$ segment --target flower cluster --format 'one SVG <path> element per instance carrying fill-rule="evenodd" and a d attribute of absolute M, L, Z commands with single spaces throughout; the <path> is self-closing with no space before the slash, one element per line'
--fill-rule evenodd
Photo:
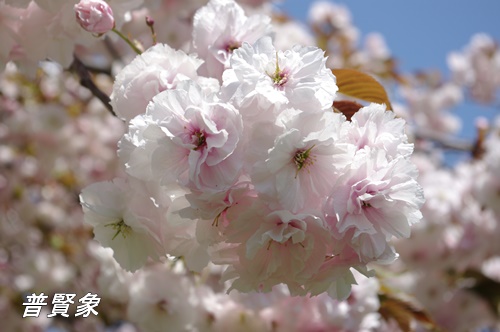
<path fill-rule="evenodd" d="M 485 34 L 475 35 L 463 50 L 449 54 L 450 79 L 436 71 L 402 72 L 380 33 L 360 34 L 347 7 L 321 0 L 310 6 L 309 29 L 264 0 L 0 0 L 0 141 L 0 316 L 3 330 L 22 331 L 62 329 L 80 331 L 349 331 L 499 331 L 498 309 L 500 289 L 500 120 L 479 119 L 475 141 L 454 138 L 462 122 L 453 109 L 465 100 L 492 106 L 498 98 L 499 43 Z M 40 317 L 23 318 L 18 306 L 28 294 L 43 292 L 52 298 L 55 294 L 100 295 L 99 315 L 88 319 L 49 318 L 51 303 L 41 309 Z M 367 96 L 349 92 L 349 86 L 365 87 L 369 78 L 378 91 Z M 458 163 L 446 157 L 449 150 L 460 150 Z"/>
<path fill-rule="evenodd" d="M 94 227 L 95 238 L 103 245 L 113 248 L 116 260 L 126 269 L 136 270 L 150 259 L 158 260 L 169 255 L 183 258 L 187 267 L 199 273 L 209 262 L 226 267 L 222 279 L 231 281 L 231 288 L 244 292 L 257 291 L 270 292 L 275 285 L 286 284 L 293 295 L 318 294 L 326 292 L 334 298 L 346 299 L 354 282 L 351 267 L 369 275 L 366 264 L 374 262 L 390 263 L 398 256 L 390 243 L 390 239 L 410 237 L 410 226 L 422 218 L 419 209 L 423 202 L 422 190 L 416 181 L 417 171 L 409 159 L 413 149 L 404 132 L 404 123 L 383 105 L 371 104 L 360 109 L 350 120 L 332 110 L 338 87 L 322 50 L 316 47 L 296 46 L 287 50 L 277 50 L 269 36 L 268 17 L 246 15 L 234 1 L 213 0 L 194 15 L 192 46 L 198 56 L 158 44 L 139 55 L 119 73 L 113 88 L 112 103 L 117 113 L 128 122 L 128 131 L 119 142 L 118 154 L 128 176 L 113 181 L 93 184 L 82 191 L 81 198 L 86 221 Z M 227 19 L 213 20 L 214 13 Z"/>
<path fill-rule="evenodd" d="M 500 85 L 500 77 L 499 73 L 500 65 L 500 53 L 498 45 L 491 37 L 483 33 L 480 33 L 473 36 L 469 44 L 462 52 L 453 52 L 448 55 L 448 65 L 453 75 L 453 80 L 469 89 L 471 96 L 475 99 L 483 103 L 487 103 L 494 102 L 498 97 L 498 88 Z"/>

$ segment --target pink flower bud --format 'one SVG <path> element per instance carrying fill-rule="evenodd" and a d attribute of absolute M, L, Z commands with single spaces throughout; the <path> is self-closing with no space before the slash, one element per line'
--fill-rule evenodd
<path fill-rule="evenodd" d="M 76 14 L 76 18 L 78 22 L 82 27 L 84 29 L 90 32 L 98 34 L 103 34 L 115 27 L 115 23 L 112 10 L 108 3 L 102 0 L 82 0 L 74 7 Z"/>

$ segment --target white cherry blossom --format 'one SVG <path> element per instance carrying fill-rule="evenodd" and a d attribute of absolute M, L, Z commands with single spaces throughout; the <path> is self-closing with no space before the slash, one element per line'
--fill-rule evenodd
<path fill-rule="evenodd" d="M 242 164 L 239 154 L 241 147 L 238 146 L 242 129 L 242 122 L 241 117 L 234 107 L 230 104 L 219 102 L 214 95 L 205 95 L 199 86 L 190 81 L 186 81 L 182 88 L 165 91 L 154 97 L 148 108 L 144 120 L 149 116 L 153 123 L 154 138 L 156 146 L 153 151 L 146 149 L 140 153 L 146 153 L 137 158 L 150 158 L 152 176 L 166 186 L 176 183 L 200 190 L 223 190 L 231 186 L 238 177 Z M 132 136 L 124 136 L 125 140 L 129 140 Z M 156 136 L 161 130 L 161 137 Z M 131 159 L 129 163 L 135 163 Z"/>
<path fill-rule="evenodd" d="M 120 118 L 129 121 L 135 116 L 146 112 L 146 107 L 155 95 L 167 89 L 171 89 L 176 87 L 179 81 L 193 79 L 197 79 L 197 69 L 204 61 L 193 55 L 189 55 L 180 50 L 175 50 L 165 44 L 157 44 L 138 56 L 124 68 L 120 72 L 116 77 L 111 98 L 111 105 Z"/>
<path fill-rule="evenodd" d="M 260 15 L 254 15 L 247 17 L 243 9 L 234 0 L 211 0 L 208 4 L 197 11 L 193 19 L 193 37 L 192 46 L 193 50 L 206 61 L 201 67 L 199 72 L 203 75 L 220 79 L 224 70 L 229 66 L 229 61 L 234 50 L 239 48 L 244 42 L 253 43 L 259 38 L 266 35 L 270 35 L 271 28 L 269 16 Z"/>
<path fill-rule="evenodd" d="M 311 209 L 319 207 L 323 199 L 331 190 L 339 171 L 348 164 L 354 153 L 354 146 L 337 142 L 339 138 L 341 125 L 345 120 L 344 116 L 331 112 L 317 113 L 297 112 L 291 109 L 284 112 L 282 117 L 286 130 L 277 137 L 272 147 L 264 157 L 262 161 L 256 163 L 252 175 L 252 179 L 257 190 L 268 203 L 275 208 L 280 206 L 293 212 L 297 212 L 305 208 Z"/>
<path fill-rule="evenodd" d="M 243 116 L 254 116 L 269 110 L 279 110 L 284 106 L 297 108 L 306 111 L 318 111 L 325 110 L 331 107 L 337 91 L 336 78 L 325 65 L 326 59 L 322 50 L 314 47 L 295 46 L 292 50 L 277 51 L 273 45 L 270 37 L 263 37 L 254 44 L 245 43 L 238 49 L 234 51 L 230 61 L 231 67 L 223 73 L 223 80 L 222 93 L 224 97 L 233 101 L 240 108 Z"/>
<path fill-rule="evenodd" d="M 341 235 L 352 237 L 352 243 L 362 261 L 373 260 L 388 260 L 387 255 L 392 250 L 386 246 L 386 242 L 393 237 L 404 238 L 410 237 L 410 226 L 419 221 L 422 217 L 420 209 L 424 201 L 422 189 L 416 181 L 417 171 L 408 159 L 401 157 L 388 161 L 384 150 L 366 148 L 357 152 L 352 163 L 337 180 L 325 205 L 325 210 L 331 227 L 336 228 Z M 363 235 L 363 239 L 358 238 Z"/>
<path fill-rule="evenodd" d="M 124 180 L 116 178 L 113 182 L 103 182 L 95 183 L 85 188 L 80 195 L 80 200 L 83 208 L 85 221 L 93 227 L 95 238 L 102 246 L 113 248 L 114 257 L 122 267 L 130 271 L 135 271 L 144 265 L 149 258 L 158 259 L 163 250 L 161 235 L 156 229 L 160 210 L 154 209 L 154 205 L 150 200 L 148 205 L 148 197 L 139 203 L 139 195 L 131 197 L 128 183 Z"/>

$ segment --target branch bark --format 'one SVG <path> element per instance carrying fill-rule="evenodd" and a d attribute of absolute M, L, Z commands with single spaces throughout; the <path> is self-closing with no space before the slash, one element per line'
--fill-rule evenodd
<path fill-rule="evenodd" d="M 444 148 L 449 149 L 463 151 L 472 151 L 473 145 L 471 142 L 453 137 L 452 137 L 438 133 L 432 131 L 420 129 L 414 133 L 416 139 L 430 140 L 438 144 Z"/>
<path fill-rule="evenodd" d="M 116 117 L 116 114 L 113 109 L 110 103 L 110 99 L 108 95 L 98 88 L 94 82 L 87 67 L 81 61 L 76 55 L 74 55 L 73 62 L 70 67 L 70 70 L 74 71 L 78 75 L 80 79 L 80 84 L 90 90 L 94 96 L 100 100 L 112 115 Z"/>

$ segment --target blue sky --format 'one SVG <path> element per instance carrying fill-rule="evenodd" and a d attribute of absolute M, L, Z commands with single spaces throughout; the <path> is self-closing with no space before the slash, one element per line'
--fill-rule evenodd
<path fill-rule="evenodd" d="M 473 34 L 479 32 L 486 32 L 500 41 L 500 0 L 480 0 L 475 2 L 463 0 L 355 0 L 347 1 L 329 1 L 345 5 L 351 12 L 354 25 L 359 28 L 363 36 L 370 32 L 376 31 L 383 34 L 391 51 L 400 61 L 401 68 L 405 70 L 412 70 L 425 67 L 442 68 L 446 66 L 446 56 L 450 50 L 459 50 L 468 43 Z M 308 9 L 314 1 L 310 0 L 284 0 L 282 7 L 286 12 L 302 21 L 306 20 Z"/>
<path fill-rule="evenodd" d="M 380 32 L 384 37 L 392 55 L 398 59 L 399 67 L 403 73 L 427 68 L 438 69 L 447 77 L 449 76 L 446 60 L 447 53 L 456 50 L 460 52 L 474 34 L 480 32 L 486 32 L 500 43 L 500 0 L 482 0 L 476 1 L 454 0 L 345 0 L 332 2 L 345 5 L 350 10 L 354 24 L 361 31 L 361 41 L 368 32 Z M 463 129 L 459 136 L 471 138 L 475 136 L 473 124 L 476 116 L 481 115 L 491 119 L 500 114 L 499 108 L 472 105 L 468 103 L 454 110 L 463 119 Z M 281 7 L 288 14 L 302 21 L 306 21 L 309 6 L 315 1 L 309 0 L 284 0 Z"/>

